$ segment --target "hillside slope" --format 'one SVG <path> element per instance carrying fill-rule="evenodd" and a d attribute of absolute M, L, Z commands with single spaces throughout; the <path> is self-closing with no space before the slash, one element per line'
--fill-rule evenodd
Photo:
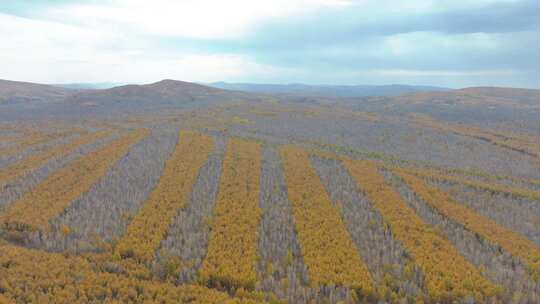
<path fill-rule="evenodd" d="M 124 105 L 139 106 L 152 105 L 156 106 L 161 105 L 179 105 L 194 102 L 215 102 L 235 99 L 245 97 L 245 93 L 236 92 L 213 88 L 193 83 L 174 80 L 163 80 L 155 83 L 142 85 L 127 85 L 101 90 L 84 91 L 73 95 L 67 101 L 71 103 L 88 106 L 109 105 Z"/>
<path fill-rule="evenodd" d="M 4 80 L 0 80 L 0 103 L 17 103 L 40 102 L 58 102 L 63 100 L 70 95 L 75 91 L 64 88 L 61 88 L 53 86 L 33 83 Z"/>
<path fill-rule="evenodd" d="M 367 96 L 395 96 L 423 91 L 447 91 L 448 89 L 439 87 L 423 86 L 399 85 L 395 84 L 391 85 L 317 85 L 295 84 L 263 84 L 241 83 L 235 83 L 218 82 L 209 84 L 209 86 L 224 89 L 258 93 L 281 94 L 312 96 L 356 97 Z"/>
<path fill-rule="evenodd" d="M 396 102 L 400 102 L 418 104 L 443 104 L 450 105 L 489 106 L 540 106 L 540 90 L 528 89 L 505 88 L 499 87 L 472 87 L 444 92 L 420 92 L 393 98 Z"/>

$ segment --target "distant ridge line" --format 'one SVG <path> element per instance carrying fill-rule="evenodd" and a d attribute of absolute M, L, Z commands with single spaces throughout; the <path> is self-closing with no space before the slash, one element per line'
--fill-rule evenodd
<path fill-rule="evenodd" d="M 327 84 L 313 85 L 297 83 L 285 84 L 270 84 L 240 83 L 214 82 L 207 85 L 217 88 L 255 93 L 283 94 L 302 95 L 325 96 L 348 97 L 381 96 L 395 96 L 419 92 L 443 92 L 452 90 L 453 89 L 433 86 L 421 86 L 397 84 L 379 85 L 331 85 Z"/>

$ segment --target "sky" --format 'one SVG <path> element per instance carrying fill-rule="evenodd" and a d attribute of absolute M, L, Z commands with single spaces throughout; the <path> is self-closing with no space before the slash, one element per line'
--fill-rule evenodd
<path fill-rule="evenodd" d="M 536 0 L 231 0 L 224 1 L 193 0 L 0 0 L 0 79 L 5 79 L 46 83 L 106 82 L 127 83 L 149 83 L 164 79 L 204 82 L 224 81 L 231 82 L 333 84 L 392 84 L 431 85 L 455 88 L 473 86 L 498 86 L 540 88 L 540 1 Z"/>

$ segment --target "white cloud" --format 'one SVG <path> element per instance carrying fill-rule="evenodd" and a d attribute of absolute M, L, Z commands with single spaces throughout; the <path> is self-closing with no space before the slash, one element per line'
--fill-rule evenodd
<path fill-rule="evenodd" d="M 41 82 L 99 82 L 106 81 L 143 83 L 169 78 L 191 81 L 217 81 L 357 83 L 374 81 L 383 82 L 408 82 L 412 79 L 427 80 L 436 79 L 451 80 L 470 77 L 500 78 L 521 77 L 513 72 L 511 64 L 501 65 L 496 61 L 477 64 L 486 55 L 495 56 L 499 51 L 515 47 L 513 37 L 522 37 L 517 41 L 534 41 L 527 38 L 537 36 L 537 32 L 447 34 L 427 31 L 390 35 L 373 35 L 343 43 L 330 43 L 318 49 L 298 50 L 280 41 L 280 47 L 268 55 L 272 60 L 260 55 L 264 50 L 242 50 L 242 43 L 261 35 L 259 26 L 266 22 L 290 24 L 292 19 L 308 16 L 318 18 L 330 10 L 342 12 L 349 17 L 351 12 L 359 18 L 371 18 L 383 24 L 395 14 L 400 16 L 420 12 L 430 12 L 478 7 L 492 3 L 514 2 L 518 0 L 285 0 L 263 1 L 236 0 L 224 1 L 198 0 L 108 0 L 101 2 L 94 1 L 78 4 L 53 5 L 31 13 L 32 19 L 0 14 L 0 78 Z M 197 47 L 193 40 L 184 38 L 205 38 L 219 43 L 201 44 Z M 257 62 L 256 58 L 270 62 L 276 62 L 276 66 Z M 219 50 L 228 48 L 228 42 L 237 53 Z M 314 24 L 324 32 L 326 24 Z M 181 41 L 194 43 L 182 48 Z M 279 64 L 285 64 L 296 68 L 283 68 Z M 335 21 L 347 23 L 347 19 Z"/>
<path fill-rule="evenodd" d="M 341 8 L 348 5 L 350 1 L 342 0 L 284 0 L 262 1 L 238 0 L 221 1 L 205 0 L 156 0 L 152 1 L 142 0 L 117 0 L 107 4 L 75 4 L 57 7 L 43 13 L 48 17 L 52 17 L 58 20 L 69 20 L 76 23 L 90 25 L 96 27 L 105 26 L 113 28 L 125 27 L 134 32 L 156 35 L 197 38 L 236 38 L 248 32 L 258 23 L 277 18 L 287 18 L 294 15 L 311 13 L 324 8 Z"/>
<path fill-rule="evenodd" d="M 108 48 L 110 44 L 116 44 L 123 37 L 116 34 L 91 30 L 84 28 L 51 22 L 28 19 L 0 14 L 0 35 L 4 38 L 0 50 L 0 78 L 50 83 L 73 82 L 100 82 L 107 81 L 145 83 L 167 78 L 192 81 L 216 81 L 226 79 L 246 79 L 250 77 L 257 77 L 262 79 L 295 73 L 294 70 L 258 64 L 247 56 L 224 54 L 209 55 L 189 53 L 165 53 L 160 55 L 160 50 L 153 49 L 143 41 L 127 40 L 118 47 Z"/>
<path fill-rule="evenodd" d="M 398 15 L 417 13 L 431 13 L 451 10 L 480 8 L 489 4 L 518 2 L 519 0 L 355 0 L 275 0 L 269 1 L 231 0 L 225 1 L 203 0 L 111 0 L 106 2 L 76 3 L 54 6 L 36 14 L 45 18 L 51 18 L 63 22 L 67 21 L 77 24 L 112 30 L 122 31 L 126 33 L 195 38 L 239 38 L 253 30 L 258 25 L 267 21 L 307 16 L 333 9 L 354 11 L 358 18 L 374 18 L 383 20 Z"/>
<path fill-rule="evenodd" d="M 168 78 L 201 82 L 210 82 L 226 80 L 232 81 L 250 79 L 274 79 L 277 77 L 285 77 L 296 74 L 298 72 L 292 69 L 282 68 L 260 64 L 245 56 L 221 54 L 214 55 L 186 54 L 174 58 L 146 60 L 137 60 L 128 64 L 119 65 L 110 70 L 111 74 L 124 79 L 128 82 L 143 83 Z"/>
<path fill-rule="evenodd" d="M 351 0 L 348 4 L 354 4 L 359 8 L 363 9 L 367 16 L 384 16 L 393 13 L 399 14 L 410 13 L 426 13 L 443 12 L 443 11 L 481 8 L 490 5 L 494 4 L 515 3 L 523 0 L 454 0 Z"/>
<path fill-rule="evenodd" d="M 430 32 L 412 32 L 402 34 L 392 35 L 384 38 L 384 48 L 390 50 L 392 55 L 409 55 L 426 53 L 427 54 L 440 50 L 451 49 L 462 52 L 469 50 L 494 50 L 501 47 L 500 35 L 484 33 L 472 33 L 448 35 L 442 35 L 438 33 Z"/>
<path fill-rule="evenodd" d="M 367 72 L 378 76 L 395 76 L 430 77 L 460 77 L 483 76 L 505 76 L 512 75 L 518 72 L 514 70 L 450 70 L 417 70 L 409 69 L 411 70 L 403 69 L 378 69 Z"/>
<path fill-rule="evenodd" d="M 405 14 L 426 14 L 456 10 L 468 10 L 481 8 L 490 5 L 494 4 L 515 3 L 523 0 L 441 0 L 440 0 L 349 0 L 342 3 L 347 5 L 351 9 L 355 9 L 359 17 L 364 18 L 374 18 L 379 20 L 388 18 L 394 16 L 402 16 Z"/>
<path fill-rule="evenodd" d="M 353 85 L 364 84 L 373 85 L 396 84 L 427 85 L 456 87 L 500 85 L 506 85 L 519 86 L 522 77 L 529 76 L 521 71 L 508 69 L 478 70 L 473 69 L 465 70 L 440 70 L 418 69 L 361 69 L 351 70 L 344 69 L 331 74 L 319 73 L 304 71 L 304 73 L 298 76 L 299 81 L 306 82 L 305 79 L 309 79 L 308 83 L 317 84 L 346 84 Z"/>

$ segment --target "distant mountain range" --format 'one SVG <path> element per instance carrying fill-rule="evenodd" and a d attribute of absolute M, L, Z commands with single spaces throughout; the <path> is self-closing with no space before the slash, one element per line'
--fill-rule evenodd
<path fill-rule="evenodd" d="M 207 84 L 212 87 L 223 89 L 258 93 L 281 94 L 287 94 L 309 96 L 324 96 L 347 97 L 382 96 L 396 96 L 418 92 L 426 92 L 424 91 L 435 92 L 448 91 L 451 89 L 431 86 L 419 86 L 392 84 L 393 85 L 317 85 L 295 84 L 262 84 L 216 82 Z"/>
<path fill-rule="evenodd" d="M 271 84 L 239 83 L 215 82 L 213 83 L 201 83 L 199 84 L 221 89 L 255 93 L 274 94 L 284 94 L 308 96 L 354 97 L 373 96 L 396 96 L 418 92 L 438 92 L 451 90 L 447 88 L 431 86 L 420 86 L 393 84 L 391 85 L 318 85 L 296 84 Z M 59 84 L 53 84 L 53 86 L 70 89 L 86 90 L 95 89 L 108 89 L 124 85 L 123 83 L 105 82 L 101 83 L 81 83 Z"/>
<path fill-rule="evenodd" d="M 506 106 L 518 107 L 531 106 L 540 107 L 540 90 L 512 88 L 490 87 L 471 87 L 469 88 L 459 89 L 443 92 L 419 92 L 407 95 L 395 96 L 391 100 L 397 103 L 406 104 L 444 105 L 447 106 L 487 106 L 491 107 Z"/>
<path fill-rule="evenodd" d="M 65 102 L 92 105 L 107 103 L 123 103 L 128 102 L 136 104 L 156 104 L 165 103 L 172 105 L 184 102 L 189 102 L 205 100 L 210 101 L 216 101 L 220 99 L 231 99 L 244 97 L 255 98 L 263 93 L 272 94 L 303 96 L 361 97 L 366 96 L 396 96 L 419 92 L 443 92 L 449 89 L 424 86 L 391 85 L 383 86 L 337 86 L 323 85 L 319 86 L 299 84 L 283 85 L 261 84 L 237 84 L 221 82 L 208 85 L 172 80 L 163 80 L 152 84 L 138 85 L 123 85 L 117 86 L 113 83 L 78 83 L 50 85 L 4 80 L 0 80 L 0 104 L 32 104 Z"/>
<path fill-rule="evenodd" d="M 110 106 L 117 108 L 138 108 L 169 107 L 243 100 L 251 102 L 268 98 L 260 93 L 280 94 L 277 99 L 292 102 L 320 101 L 345 102 L 356 104 L 364 103 L 409 106 L 423 105 L 432 107 L 465 106 L 486 107 L 540 107 L 540 90 L 491 87 L 479 87 L 454 90 L 432 87 L 392 85 L 384 86 L 314 86 L 297 84 L 289 85 L 267 85 L 215 83 L 210 86 L 175 80 L 163 80 L 152 84 L 119 86 L 105 89 L 85 89 L 82 84 L 69 89 L 64 87 L 6 80 L 0 80 L 0 105 L 25 105 L 38 106 L 51 104 L 66 105 L 75 105 L 87 107 Z"/>
<path fill-rule="evenodd" d="M 91 105 L 129 103 L 138 105 L 143 104 L 176 104 L 188 102 L 199 101 L 231 99 L 243 97 L 248 93 L 224 90 L 194 83 L 172 80 L 163 80 L 155 83 L 142 85 L 125 85 L 104 89 L 89 89 L 86 84 L 68 85 L 48 85 L 4 80 L 0 80 L 0 104 L 39 104 L 64 102 L 62 103 Z"/>

